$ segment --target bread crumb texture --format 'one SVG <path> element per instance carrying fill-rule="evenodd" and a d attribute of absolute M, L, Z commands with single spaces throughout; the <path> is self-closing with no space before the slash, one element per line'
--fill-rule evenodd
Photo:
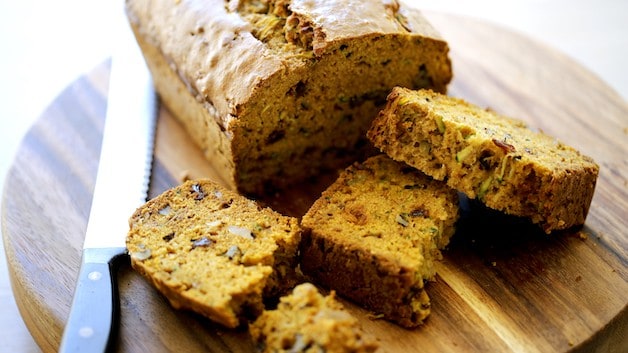
<path fill-rule="evenodd" d="M 297 249 L 301 238 L 301 232 L 297 219 L 283 216 L 208 180 L 190 180 L 161 194 L 138 209 L 129 220 L 130 228 L 127 239 L 127 247 L 133 268 L 148 279 L 170 302 L 172 307 L 193 310 L 227 327 L 235 327 L 247 319 L 255 318 L 264 309 L 263 300 L 289 289 L 296 283 L 294 270 Z"/>
<path fill-rule="evenodd" d="M 413 90 L 396 87 L 389 96 L 386 107 L 381 111 L 368 132 L 368 136 L 375 146 L 396 160 L 404 162 L 439 180 L 444 180 L 451 187 L 464 193 L 470 198 L 477 198 L 489 207 L 513 215 L 527 217 L 542 227 L 547 233 L 584 224 L 594 192 L 600 167 L 591 158 L 543 133 L 531 130 L 522 122 L 473 105 L 465 101 L 428 90 Z"/>
<path fill-rule="evenodd" d="M 249 330 L 259 352 L 266 353 L 278 352 L 331 353 L 343 353 L 347 352 L 364 353 L 376 352 L 378 345 L 376 341 L 364 334 L 357 319 L 348 312 L 341 303 L 336 300 L 334 292 L 324 297 L 312 283 L 304 283 L 297 286 L 290 295 L 281 298 L 277 309 L 265 311 L 258 319 L 249 326 Z"/>
<path fill-rule="evenodd" d="M 440 258 L 440 249 L 446 246 L 454 232 L 455 223 L 458 217 L 458 197 L 456 192 L 445 185 L 402 163 L 394 161 L 384 155 L 378 155 L 360 163 L 355 163 L 343 172 L 335 183 L 331 185 L 313 205 L 303 218 L 304 236 L 301 248 L 301 269 L 316 282 L 335 290 L 372 311 L 403 326 L 410 327 L 418 325 L 428 316 L 430 308 L 429 299 L 424 289 L 424 281 L 432 279 L 435 273 L 434 261 Z"/>

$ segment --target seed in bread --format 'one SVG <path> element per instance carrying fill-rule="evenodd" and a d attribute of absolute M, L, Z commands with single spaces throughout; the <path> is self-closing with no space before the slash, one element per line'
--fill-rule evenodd
<path fill-rule="evenodd" d="M 513 215 L 530 218 L 532 222 L 540 225 L 547 233 L 584 224 L 593 195 L 599 170 L 598 165 L 589 157 L 545 134 L 528 129 L 524 123 L 476 106 L 465 101 L 428 90 L 413 90 L 396 87 L 389 96 L 387 104 L 374 121 L 368 133 L 369 139 L 382 151 L 394 159 L 408 164 L 439 180 L 445 180 L 449 186 L 462 192 L 472 199 L 478 199 L 490 208 Z"/>
<path fill-rule="evenodd" d="M 232 328 L 260 314 L 264 307 L 263 301 L 291 288 L 296 282 L 294 273 L 296 252 L 301 238 L 301 231 L 297 219 L 281 215 L 208 180 L 190 180 L 161 194 L 138 209 L 129 220 L 130 228 L 127 239 L 127 247 L 133 268 L 148 279 L 170 302 L 173 307 L 195 311 L 227 327 Z"/>
<path fill-rule="evenodd" d="M 383 317 L 406 327 L 420 325 L 430 312 L 430 302 L 423 283 L 435 276 L 434 261 L 440 258 L 440 249 L 446 246 L 454 232 L 455 223 L 458 217 L 458 194 L 445 185 L 402 163 L 394 161 L 385 155 L 378 155 L 360 163 L 355 163 L 343 172 L 335 183 L 325 190 L 302 219 L 304 233 L 301 248 L 301 270 L 316 282 L 329 288 Z"/>

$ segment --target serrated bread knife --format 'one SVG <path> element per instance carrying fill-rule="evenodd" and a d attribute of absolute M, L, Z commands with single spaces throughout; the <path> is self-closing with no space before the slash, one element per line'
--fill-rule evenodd
<path fill-rule="evenodd" d="M 70 312 L 58 352 L 104 352 L 111 347 L 111 338 L 117 330 L 119 315 L 115 261 L 126 252 L 125 239 L 129 228 L 128 220 L 134 211 L 146 201 L 153 151 L 153 144 L 157 106 L 156 98 L 149 72 L 129 27 L 126 22 L 120 44 L 119 52 L 114 52 L 112 59 L 108 101 L 100 159 L 82 254 L 81 265 Z"/>

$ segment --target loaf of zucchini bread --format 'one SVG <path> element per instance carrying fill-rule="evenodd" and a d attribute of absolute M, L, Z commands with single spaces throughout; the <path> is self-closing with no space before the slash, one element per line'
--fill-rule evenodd
<path fill-rule="evenodd" d="M 532 222 L 540 225 L 547 233 L 584 224 L 594 192 L 599 168 L 591 158 L 543 133 L 532 131 L 522 122 L 479 107 L 457 98 L 447 96 L 428 90 L 413 90 L 396 87 L 389 96 L 387 104 L 374 121 L 368 133 L 369 139 L 381 150 L 394 159 L 411 165 L 438 180 L 445 180 L 449 186 L 462 192 L 472 199 L 478 199 L 490 208 L 512 215 L 530 218 Z"/>
<path fill-rule="evenodd" d="M 418 11 L 395 0 L 179 0 L 126 0 L 128 18 L 150 69 L 161 100 L 180 121 L 206 156 L 222 174 L 223 182 L 245 194 L 263 194 L 315 175 L 325 170 L 343 168 L 371 150 L 365 135 L 372 119 L 382 107 L 389 92 L 396 85 L 414 88 L 430 88 L 444 93 L 452 75 L 447 44 Z"/>
<path fill-rule="evenodd" d="M 421 324 L 430 313 L 430 301 L 425 289 L 425 283 L 435 276 L 434 262 L 441 257 L 439 250 L 446 246 L 454 232 L 458 214 L 458 195 L 456 191 L 409 166 L 393 160 L 382 154 L 348 167 L 311 207 L 302 220 L 303 238 L 301 245 L 301 270 L 316 283 L 334 290 L 374 313 L 405 327 L 413 327 Z"/>
<path fill-rule="evenodd" d="M 209 180 L 190 180 L 165 192 L 139 208 L 130 219 L 130 228 L 126 243 L 133 268 L 148 279 L 169 301 L 173 307 L 195 311 L 222 325 L 232 328 L 257 317 L 264 308 L 264 300 L 275 297 L 289 290 L 297 283 L 295 270 L 298 245 L 301 239 L 301 229 L 296 218 L 283 216 L 215 183 Z"/>

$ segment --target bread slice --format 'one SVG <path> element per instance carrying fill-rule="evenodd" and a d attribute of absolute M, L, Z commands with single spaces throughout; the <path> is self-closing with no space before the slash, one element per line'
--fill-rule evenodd
<path fill-rule="evenodd" d="M 360 163 L 356 163 L 346 169 L 312 206 L 302 220 L 304 232 L 301 248 L 301 268 L 304 274 L 311 277 L 314 282 L 332 289 L 377 314 L 406 327 L 420 325 L 430 312 L 430 302 L 424 288 L 424 282 L 433 278 L 435 273 L 434 261 L 440 257 L 439 249 L 445 247 L 453 233 L 458 214 L 458 194 L 445 185 L 402 163 L 396 162 L 384 155 L 378 155 Z"/>
<path fill-rule="evenodd" d="M 462 192 L 472 199 L 478 199 L 489 207 L 512 215 L 530 218 L 532 222 L 540 225 L 547 233 L 584 224 L 594 192 L 599 169 L 598 165 L 589 157 L 545 134 L 528 129 L 524 123 L 476 106 L 462 100 L 426 90 L 415 91 L 405 88 L 395 88 L 388 97 L 387 105 L 378 115 L 367 135 L 374 145 L 394 159 L 411 165 L 438 180 L 445 180 L 449 186 Z"/>
<path fill-rule="evenodd" d="M 364 334 L 357 319 L 348 312 L 341 303 L 336 300 L 333 292 L 328 295 L 323 296 L 312 283 L 304 283 L 297 286 L 290 295 L 281 298 L 277 309 L 265 311 L 258 319 L 249 326 L 249 331 L 260 353 L 285 352 L 312 352 L 343 353 L 347 352 L 362 353 L 375 352 L 378 347 L 377 342 Z"/>
<path fill-rule="evenodd" d="M 271 0 L 267 1 L 253 0 L 227 1 L 221 0 L 130 0 L 126 2 L 128 17 L 152 74 L 162 101 L 181 122 L 230 187 L 246 194 L 266 194 L 270 189 L 281 188 L 328 170 L 344 168 L 369 150 L 365 134 L 373 118 L 382 107 L 393 85 L 401 85 L 414 88 L 427 87 L 444 93 L 452 75 L 447 44 L 417 11 L 396 1 L 367 0 L 356 2 L 339 1 Z"/>
<path fill-rule="evenodd" d="M 260 207 L 255 203 L 208 180 L 191 180 L 169 190 L 143 205 L 131 216 L 127 244 L 132 267 L 145 277 L 169 300 L 173 307 L 195 311 L 227 327 L 233 328 L 245 321 L 256 317 L 264 308 L 263 300 L 276 295 L 292 287 L 296 282 L 294 270 L 296 254 L 301 237 L 301 231 L 297 219 L 283 216 L 269 209 Z"/>

